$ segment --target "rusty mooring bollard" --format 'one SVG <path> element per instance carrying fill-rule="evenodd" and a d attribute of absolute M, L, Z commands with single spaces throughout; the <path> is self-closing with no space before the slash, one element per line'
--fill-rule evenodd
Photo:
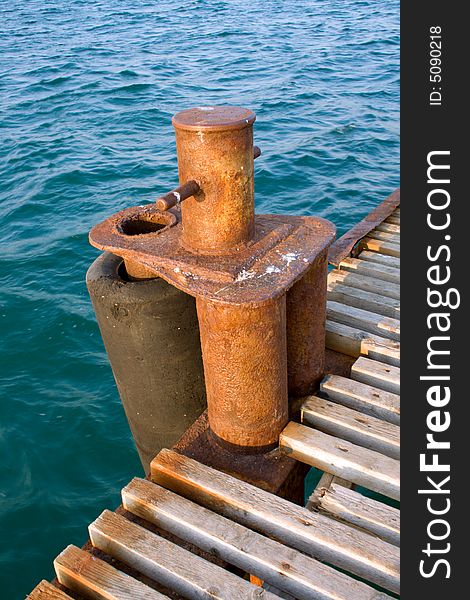
<path fill-rule="evenodd" d="M 253 144 L 254 112 L 239 107 L 200 107 L 178 113 L 173 119 L 177 143 L 179 187 L 158 199 L 157 205 L 131 208 L 114 215 L 93 229 L 89 238 L 93 245 L 122 256 L 127 263 L 139 265 L 196 298 L 204 366 L 210 430 L 218 442 L 235 450 L 249 453 L 266 451 L 277 444 L 280 432 L 288 420 L 288 391 L 293 395 L 308 393 L 314 389 L 323 373 L 324 356 L 327 250 L 335 235 L 334 225 L 320 218 L 277 215 L 254 215 L 254 159 L 260 152 Z"/>

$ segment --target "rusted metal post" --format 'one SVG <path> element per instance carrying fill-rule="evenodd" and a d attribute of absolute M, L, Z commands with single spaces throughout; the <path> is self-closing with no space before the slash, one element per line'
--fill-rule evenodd
<path fill-rule="evenodd" d="M 287 371 L 286 354 L 286 316 L 285 295 L 260 304 L 235 306 L 220 304 L 198 298 L 197 303 L 208 405 L 208 415 L 210 428 L 218 441 L 223 441 L 233 449 L 249 452 L 265 451 L 277 444 L 279 436 L 288 419 Z"/>
<path fill-rule="evenodd" d="M 237 107 L 206 107 L 186 110 L 176 114 L 172 121 L 175 128 L 179 178 L 181 184 L 193 180 L 199 184 L 200 191 L 182 204 L 182 243 L 187 249 L 204 254 L 222 254 L 240 249 L 250 241 L 254 233 L 254 176 L 253 127 L 255 116 L 251 110 Z"/>
<path fill-rule="evenodd" d="M 327 253 L 325 249 L 317 258 L 305 275 L 290 288 L 287 293 L 287 348 L 289 395 L 294 396 L 306 395 L 315 391 L 324 374 L 325 354 L 325 334 L 327 279 Z"/>
<path fill-rule="evenodd" d="M 257 304 L 226 305 L 219 302 L 198 297 L 197 302 L 208 402 L 208 414 L 210 429 L 218 441 L 248 452 L 262 451 L 274 446 L 288 417 L 285 295 Z M 254 236 L 254 176 L 253 125 L 256 116 L 252 111 L 235 107 L 209 107 L 183 111 L 173 118 L 176 135 L 179 177 L 181 183 L 192 180 L 197 181 L 200 191 L 182 204 L 182 243 L 189 250 L 202 254 L 229 254 L 247 246 Z"/>
<path fill-rule="evenodd" d="M 313 391 L 324 371 L 326 278 L 326 252 L 335 235 L 334 225 L 320 218 L 279 215 L 254 215 L 254 159 L 260 152 L 253 144 L 254 112 L 240 107 L 199 107 L 178 113 L 173 119 L 176 135 L 180 185 L 157 200 L 156 204 L 125 209 L 93 228 L 89 240 L 99 248 L 120 254 L 125 261 L 135 261 L 183 291 L 196 297 L 208 404 L 209 439 L 218 448 L 250 454 L 262 452 L 275 446 L 288 418 L 288 381 L 292 396 Z"/>

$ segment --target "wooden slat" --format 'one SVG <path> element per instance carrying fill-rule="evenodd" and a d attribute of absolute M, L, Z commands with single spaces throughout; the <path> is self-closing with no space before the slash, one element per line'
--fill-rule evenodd
<path fill-rule="evenodd" d="M 400 365 L 400 346 L 399 342 L 374 335 L 368 332 L 329 320 L 326 320 L 326 345 L 329 349 L 334 350 L 353 357 L 358 357 L 362 354 L 377 359 L 388 362 L 393 365 Z"/>
<path fill-rule="evenodd" d="M 349 271 L 334 270 L 328 274 L 328 283 L 340 283 L 369 292 L 389 297 L 398 300 L 400 299 L 400 285 L 375 279 L 374 277 L 370 277 L 359 275 Z"/>
<path fill-rule="evenodd" d="M 209 562 L 131 522 L 122 516 L 105 510 L 89 528 L 90 538 L 94 546 L 113 557 L 118 559 L 147 576 L 159 582 L 168 588 L 188 598 L 195 599 L 205 598 L 231 600 L 235 598 L 252 600 L 255 592 L 259 588 L 214 564 Z M 274 600 L 275 596 L 266 592 L 266 598 Z"/>
<path fill-rule="evenodd" d="M 360 243 L 360 247 L 367 250 L 373 251 L 392 256 L 400 258 L 400 246 L 397 244 L 369 237 L 365 237 Z"/>
<path fill-rule="evenodd" d="M 400 233 L 400 225 L 397 225 L 389 223 L 384 222 L 382 223 L 376 227 L 377 230 L 386 232 L 391 233 Z"/>
<path fill-rule="evenodd" d="M 116 569 L 112 566 L 87 552 L 74 546 L 70 545 L 55 559 L 54 565 L 58 581 L 68 588 L 77 592 L 85 597 L 100 600 L 163 600 L 167 597 L 128 575 Z"/>
<path fill-rule="evenodd" d="M 385 232 L 375 229 L 369 233 L 367 237 L 388 242 L 395 244 L 400 245 L 400 233 L 395 233 Z"/>
<path fill-rule="evenodd" d="M 368 415 L 373 416 L 394 424 L 399 426 L 400 420 L 400 396 L 375 387 L 355 381 L 351 379 L 336 375 L 327 375 L 320 384 L 321 392 L 325 394 L 334 401 Z"/>
<path fill-rule="evenodd" d="M 360 357 L 353 365 L 351 369 L 351 378 L 366 384 L 371 385 L 396 394 L 400 394 L 400 369 L 392 365 L 383 363 L 363 357 Z"/>
<path fill-rule="evenodd" d="M 400 546 L 400 511 L 385 504 L 364 496 L 352 490 L 337 485 L 333 482 L 319 499 L 318 509 L 343 521 L 359 527 L 397 546 Z"/>
<path fill-rule="evenodd" d="M 280 440 L 280 445 L 291 457 L 387 496 L 394 499 L 399 499 L 400 494 L 399 461 L 395 460 L 373 451 L 291 421 L 281 433 Z"/>
<path fill-rule="evenodd" d="M 378 336 L 395 340 L 400 340 L 400 322 L 399 320 L 384 316 L 364 309 L 351 306 L 338 302 L 327 300 L 327 319 L 363 330 Z"/>
<path fill-rule="evenodd" d="M 213 553 L 227 562 L 240 568 L 302 600 L 346 600 L 375 598 L 375 590 L 317 561 L 215 513 L 149 481 L 135 478 L 122 492 L 123 504 L 128 511 L 162 528 L 208 552 Z"/>
<path fill-rule="evenodd" d="M 309 555 L 350 572 L 392 591 L 397 591 L 399 575 L 398 554 L 391 545 L 321 515 L 312 513 L 306 509 L 204 465 L 170 450 L 165 449 L 151 462 L 151 477 L 162 485 L 262 534 L 270 536 Z"/>
<path fill-rule="evenodd" d="M 386 422 L 333 402 L 314 396 L 309 396 L 304 401 L 301 408 L 301 416 L 302 422 L 326 433 L 348 441 L 362 447 L 370 449 L 395 459 L 400 459 L 400 430 L 398 426 Z"/>
<path fill-rule="evenodd" d="M 327 296 L 328 300 L 339 302 L 347 305 L 377 313 L 378 314 L 392 318 L 399 319 L 400 315 L 400 302 L 391 298 L 381 295 L 371 293 L 339 283 L 328 283 L 328 289 Z"/>
<path fill-rule="evenodd" d="M 68 595 L 54 586 L 50 583 L 44 580 L 42 580 L 27 597 L 27 600 L 71 600 L 71 596 Z"/>
<path fill-rule="evenodd" d="M 315 510 L 319 504 L 321 498 L 325 492 L 330 486 L 333 481 L 339 485 L 341 485 L 350 488 L 354 485 L 352 483 L 345 480 L 337 477 L 329 473 L 324 472 L 321 477 L 317 484 L 317 485 L 307 501 L 306 508 L 309 510 Z"/>
<path fill-rule="evenodd" d="M 400 225 L 400 218 L 401 217 L 392 215 L 383 221 L 386 223 Z"/>
<path fill-rule="evenodd" d="M 354 273 L 397 284 L 400 284 L 400 270 L 395 268 L 383 265 L 379 265 L 357 258 L 353 258 L 349 257 L 340 262 L 340 270 L 344 270 L 354 272 Z"/>
<path fill-rule="evenodd" d="M 362 260 L 366 260 L 377 263 L 382 264 L 395 268 L 400 268 L 400 259 L 395 257 L 382 254 L 377 252 L 373 252 L 365 250 L 360 253 L 359 258 Z"/>

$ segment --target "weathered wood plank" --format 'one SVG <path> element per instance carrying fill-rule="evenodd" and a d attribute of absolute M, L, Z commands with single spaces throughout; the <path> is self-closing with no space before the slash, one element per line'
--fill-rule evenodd
<path fill-rule="evenodd" d="M 315 396 L 308 396 L 304 401 L 301 407 L 301 417 L 302 423 L 309 425 L 323 432 L 348 441 L 362 447 L 370 449 L 395 459 L 400 459 L 400 430 L 398 426 L 386 422 L 375 417 L 369 416 L 352 409 Z"/>
<path fill-rule="evenodd" d="M 351 378 L 366 384 L 371 385 L 396 394 L 400 394 L 400 369 L 392 365 L 383 363 L 363 357 L 359 357 L 353 365 L 351 369 Z"/>
<path fill-rule="evenodd" d="M 262 534 L 270 536 L 313 557 L 350 572 L 392 591 L 397 591 L 399 575 L 398 552 L 389 544 L 323 516 L 268 493 L 247 483 L 229 476 L 170 450 L 165 449 L 152 461 L 151 470 L 152 478 L 162 485 Z"/>
<path fill-rule="evenodd" d="M 368 250 L 373 251 L 392 256 L 400 258 L 400 246 L 397 244 L 369 237 L 365 237 L 360 243 L 360 248 Z"/>
<path fill-rule="evenodd" d="M 391 364 L 396 365 L 400 365 L 400 342 L 377 336 L 359 329 L 351 327 L 347 325 L 328 320 L 326 322 L 326 346 L 331 349 L 353 357 L 358 357 L 362 354 L 372 358 L 387 361 Z"/>
<path fill-rule="evenodd" d="M 388 317 L 392 318 L 399 319 L 400 315 L 400 302 L 391 298 L 381 295 L 375 294 L 342 284 L 333 282 L 328 284 L 327 299 L 333 301 L 338 302 Z"/>
<path fill-rule="evenodd" d="M 122 516 L 105 510 L 96 521 L 89 526 L 90 539 L 95 547 L 118 559 L 177 593 L 192 599 L 217 599 L 232 600 L 236 598 L 253 600 L 260 588 L 170 542 L 152 533 Z M 266 599 L 274 600 L 275 596 L 266 591 Z"/>
<path fill-rule="evenodd" d="M 349 442 L 291 421 L 280 434 L 280 445 L 291 457 L 387 496 L 398 500 L 400 495 L 399 461 L 395 460 L 371 450 L 363 448 Z"/>
<path fill-rule="evenodd" d="M 376 417 L 396 425 L 400 425 L 400 397 L 390 392 L 337 375 L 327 375 L 320 384 L 320 391 L 336 402 L 365 414 Z"/>
<path fill-rule="evenodd" d="M 386 223 L 400 225 L 400 218 L 401 217 L 392 215 L 383 221 Z"/>
<path fill-rule="evenodd" d="M 309 510 L 315 510 L 320 502 L 320 498 L 324 495 L 326 489 L 328 489 L 333 481 L 338 484 L 346 487 L 351 488 L 353 484 L 352 483 L 326 472 L 324 472 L 321 477 L 312 493 L 309 498 L 305 507 Z"/>
<path fill-rule="evenodd" d="M 399 341 L 400 337 L 400 321 L 389 317 L 366 310 L 330 300 L 327 300 L 327 319 L 363 330 L 381 337 Z"/>
<path fill-rule="evenodd" d="M 377 230 L 386 232 L 391 233 L 400 233 L 400 225 L 397 225 L 389 223 L 384 222 L 382 223 L 376 227 Z"/>
<path fill-rule="evenodd" d="M 328 278 L 328 283 L 340 283 L 369 292 L 389 297 L 398 300 L 400 299 L 400 285 L 392 283 L 370 277 L 355 274 L 355 272 L 335 270 L 329 273 Z"/>
<path fill-rule="evenodd" d="M 70 545 L 55 559 L 54 566 L 58 581 L 63 585 L 87 598 L 98 600 L 163 600 L 167 597 L 89 553 L 74 546 Z"/>
<path fill-rule="evenodd" d="M 375 239 L 380 240 L 394 244 L 400 245 L 400 233 L 395 233 L 385 232 L 375 229 L 369 233 L 368 237 Z"/>
<path fill-rule="evenodd" d="M 44 580 L 42 580 L 27 597 L 27 600 L 71 600 L 71 596 L 68 595 L 54 586 L 50 583 Z"/>
<path fill-rule="evenodd" d="M 188 500 L 154 483 L 140 479 L 135 479 L 122 490 L 123 504 L 128 511 L 162 528 L 208 552 L 212 552 L 226 561 L 267 582 L 299 599 L 310 600 L 361 600 L 375 597 L 375 590 L 301 553 L 270 539 Z"/>
<path fill-rule="evenodd" d="M 352 490 L 343 487 L 332 482 L 328 489 L 326 489 L 319 499 L 318 509 L 343 521 L 359 527 L 397 546 L 400 546 L 400 511 L 383 503 L 364 496 Z"/>
<path fill-rule="evenodd" d="M 400 270 L 395 268 L 384 265 L 380 265 L 356 258 L 349 257 L 340 262 L 340 270 L 344 270 L 354 272 L 354 273 L 397 284 L 400 284 Z"/>
<path fill-rule="evenodd" d="M 360 259 L 386 265 L 395 268 L 400 269 L 400 259 L 395 257 L 382 254 L 377 252 L 373 252 L 365 250 L 360 253 L 359 257 Z"/>

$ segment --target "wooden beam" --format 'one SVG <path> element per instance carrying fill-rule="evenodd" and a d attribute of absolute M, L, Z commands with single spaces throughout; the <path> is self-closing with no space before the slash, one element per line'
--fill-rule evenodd
<path fill-rule="evenodd" d="M 340 376 L 334 375 L 327 375 L 320 384 L 320 390 L 332 400 L 357 411 L 386 421 L 396 425 L 400 425 L 400 397 L 387 391 Z"/>
<path fill-rule="evenodd" d="M 344 270 L 356 273 L 362 275 L 385 281 L 399 285 L 400 281 L 400 270 L 395 268 L 383 265 L 379 265 L 357 258 L 347 258 L 340 262 L 340 270 Z"/>
<path fill-rule="evenodd" d="M 400 342 L 373 335 L 369 332 L 340 323 L 328 320 L 326 322 L 326 347 L 332 350 L 354 357 L 358 357 L 362 354 L 374 358 L 379 358 L 383 361 L 388 360 L 390 364 L 399 365 L 400 359 Z"/>
<path fill-rule="evenodd" d="M 373 450 L 382 454 L 398 460 L 400 456 L 400 427 L 394 425 L 333 402 L 314 396 L 308 396 L 304 401 L 301 407 L 301 422 L 308 425 L 320 431 L 348 441 L 359 446 Z"/>
<path fill-rule="evenodd" d="M 400 268 L 400 259 L 395 257 L 382 254 L 378 252 L 373 252 L 365 250 L 360 253 L 359 258 L 363 260 L 374 262 L 395 268 Z"/>
<path fill-rule="evenodd" d="M 258 587 L 186 550 L 175 544 L 156 535 L 118 514 L 105 510 L 96 521 L 89 526 L 90 538 L 94 546 L 181 595 L 190 598 L 205 598 L 229 600 L 237 599 L 252 600 Z M 268 600 L 276 600 L 274 595 L 266 592 Z"/>
<path fill-rule="evenodd" d="M 328 300 L 337 302 L 379 314 L 390 318 L 399 319 L 400 315 L 400 302 L 391 298 L 381 295 L 371 293 L 339 283 L 328 283 L 328 289 L 327 296 Z"/>
<path fill-rule="evenodd" d="M 384 222 L 382 223 L 376 227 L 377 230 L 386 232 L 391 233 L 400 233 L 400 225 L 391 224 L 391 223 Z"/>
<path fill-rule="evenodd" d="M 396 394 L 400 394 L 400 369 L 392 365 L 369 359 L 361 356 L 352 366 L 351 371 L 351 378 L 355 380 Z"/>
<path fill-rule="evenodd" d="M 399 245 L 400 243 L 400 233 L 393 233 L 381 231 L 376 228 L 369 233 L 367 237 L 368 237 Z"/>
<path fill-rule="evenodd" d="M 375 590 L 305 555 L 268 538 L 192 502 L 154 483 L 140 479 L 135 479 L 122 490 L 123 504 L 125 509 L 208 552 L 215 554 L 224 560 L 292 595 L 300 600 L 346 600 L 375 598 Z"/>
<path fill-rule="evenodd" d="M 381 253 L 384 254 L 400 258 L 400 246 L 397 244 L 385 241 L 370 237 L 365 237 L 360 243 L 360 248 Z"/>
<path fill-rule="evenodd" d="M 327 319 L 363 330 L 379 336 L 383 338 L 387 338 L 398 341 L 400 338 L 400 322 L 399 320 L 384 316 L 364 309 L 351 306 L 338 302 L 327 300 Z"/>
<path fill-rule="evenodd" d="M 391 545 L 294 504 L 170 450 L 165 449 L 151 462 L 151 477 L 160 484 L 264 535 L 272 537 L 313 557 L 352 573 L 392 591 L 397 591 L 399 575 L 398 553 Z"/>
<path fill-rule="evenodd" d="M 280 446 L 292 457 L 305 463 L 382 494 L 394 499 L 399 499 L 400 493 L 399 461 L 390 458 L 376 452 L 294 422 L 290 422 L 280 434 Z"/>
<path fill-rule="evenodd" d="M 324 511 L 329 515 L 351 524 L 380 537 L 386 541 L 397 546 L 400 546 L 400 511 L 397 509 L 336 484 L 332 483 L 319 498 L 318 509 Z"/>
<path fill-rule="evenodd" d="M 71 597 L 48 582 L 43 579 L 32 591 L 27 597 L 27 600 L 72 600 Z"/>
<path fill-rule="evenodd" d="M 400 285 L 375 279 L 374 276 L 370 277 L 359 275 L 349 271 L 334 270 L 328 274 L 328 283 L 340 283 L 369 292 L 389 297 L 400 301 Z"/>
<path fill-rule="evenodd" d="M 55 559 L 54 566 L 58 581 L 66 587 L 88 598 L 99 600 L 163 600 L 167 597 L 128 575 L 118 570 L 109 564 L 87 552 L 74 546 L 70 545 Z"/>
<path fill-rule="evenodd" d="M 309 510 L 315 510 L 320 502 L 320 498 L 324 495 L 326 489 L 329 489 L 330 485 L 334 481 L 339 485 L 346 486 L 344 487 L 352 488 L 353 484 L 343 479 L 336 477 L 330 473 L 324 472 L 321 477 L 317 484 L 317 485 L 307 501 L 306 508 Z"/>

